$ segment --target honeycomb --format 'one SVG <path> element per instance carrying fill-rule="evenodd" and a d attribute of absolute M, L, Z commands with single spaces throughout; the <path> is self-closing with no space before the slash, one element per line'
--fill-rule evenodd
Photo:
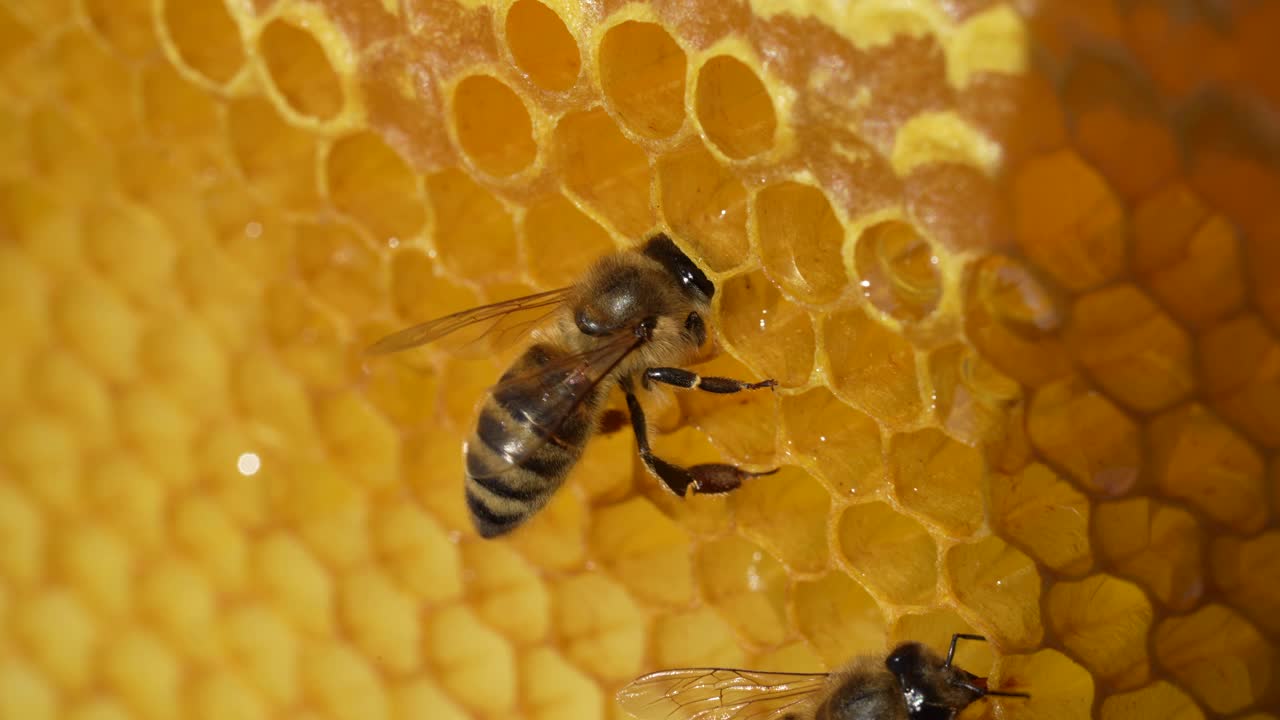
<path fill-rule="evenodd" d="M 980 632 L 992 641 L 961 648 L 962 665 L 1033 698 L 976 703 L 965 718 L 1276 720 L 1280 698 L 1280 188 L 1278 2 L 917 0 L 574 2 L 570 0 L 4 0 L 0 5 L 0 482 L 0 719 L 622 719 L 612 693 L 642 671 L 693 664 L 815 672 L 911 638 L 942 647 L 952 632 Z M 686 462 L 728 458 L 754 469 L 783 468 L 726 497 L 673 498 L 642 470 L 626 432 L 598 438 L 551 506 L 508 539 L 480 541 L 465 516 L 460 448 L 480 397 L 510 356 L 467 358 L 430 349 L 369 362 L 360 350 L 381 333 L 453 310 L 571 282 L 590 259 L 664 229 L 715 279 L 718 346 L 696 368 L 747 379 L 778 378 L 778 392 L 721 397 L 659 392 L 647 398 L 659 453 Z"/>

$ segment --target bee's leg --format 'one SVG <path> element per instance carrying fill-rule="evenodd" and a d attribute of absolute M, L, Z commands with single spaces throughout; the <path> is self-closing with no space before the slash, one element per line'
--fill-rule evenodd
<path fill-rule="evenodd" d="M 685 468 L 669 463 L 654 455 L 649 444 L 646 421 L 643 409 L 634 393 L 628 388 L 626 392 L 627 403 L 639 454 L 650 470 L 656 474 L 671 491 L 683 498 L 691 488 L 694 493 L 709 494 L 725 493 L 738 488 L 745 479 L 775 474 L 778 469 L 762 472 L 750 472 L 729 464 L 701 464 Z"/>
<path fill-rule="evenodd" d="M 646 386 L 652 381 L 685 389 L 695 389 L 718 394 L 729 394 L 741 391 L 776 387 L 776 380 L 770 379 L 752 383 L 721 377 L 704 377 L 685 369 L 669 367 L 647 368 L 642 376 Z"/>

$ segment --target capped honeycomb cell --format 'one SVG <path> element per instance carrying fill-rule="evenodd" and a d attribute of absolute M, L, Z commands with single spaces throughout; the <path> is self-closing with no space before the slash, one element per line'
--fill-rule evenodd
<path fill-rule="evenodd" d="M 1028 692 L 1033 696 L 1028 699 L 997 699 L 1004 717 L 1020 720 L 1042 719 L 1053 720 L 1081 720 L 1089 717 L 1095 691 L 1095 683 L 1089 672 L 1060 652 L 1049 648 L 1031 654 L 1006 656 L 999 659 L 999 685 L 993 684 L 1002 690 Z"/>
<path fill-rule="evenodd" d="M 625 235 L 639 237 L 653 224 L 654 216 L 649 197 L 651 180 L 650 161 L 643 150 L 625 137 L 609 115 L 601 109 L 568 114 L 559 121 L 554 134 L 557 161 L 563 174 L 565 185 L 613 224 L 614 228 Z"/>
<path fill-rule="evenodd" d="M 1073 151 L 1063 150 L 1028 161 L 1013 179 L 1013 201 L 1016 236 L 1027 257 L 1062 286 L 1077 292 L 1087 291 L 1115 278 L 1125 270 L 1125 228 L 1123 210 L 1119 200 L 1101 177 Z"/>
<path fill-rule="evenodd" d="M 1243 430 L 1254 440 L 1270 448 L 1280 447 L 1280 412 L 1275 404 L 1280 392 L 1280 366 L 1276 363 L 1280 354 L 1280 344 L 1261 318 L 1254 314 L 1244 314 L 1218 325 L 1199 337 L 1201 381 L 1212 407 Z"/>
<path fill-rule="evenodd" d="M 1078 378 L 1069 378 L 1039 389 L 1032 398 L 1028 412 L 1027 427 L 1032 442 L 1039 451 L 1068 472 L 1073 479 L 1088 491 L 1105 496 L 1116 496 L 1126 494 L 1136 482 L 1142 458 L 1139 446 L 1139 430 L 1130 418 L 1100 393 L 1091 389 Z"/>
<path fill-rule="evenodd" d="M 698 610 L 676 613 L 659 618 L 653 629 L 653 653 L 660 667 L 742 667 L 745 654 L 733 636 L 733 629 L 709 607 Z"/>
<path fill-rule="evenodd" d="M 389 716 L 389 703 L 385 691 L 369 661 L 348 646 L 330 642 L 317 642 L 301 656 L 301 678 L 307 697 L 332 717 L 342 720 L 355 720 L 362 717 L 371 720 L 387 720 Z M 495 672 L 500 672 L 501 664 L 495 663 Z"/>
<path fill-rule="evenodd" d="M 1183 398 L 1193 390 L 1195 384 L 1192 374 L 1190 341 L 1186 334 L 1146 296 L 1133 285 L 1117 285 L 1082 296 L 1075 304 L 1064 336 L 1077 362 L 1109 395 L 1130 408 L 1143 412 L 1160 410 Z"/>
<path fill-rule="evenodd" d="M 73 30 L 63 33 L 55 42 L 51 50 L 61 70 L 60 90 L 65 102 L 73 112 L 93 117 L 99 132 L 110 137 L 123 137 L 136 133 L 139 123 L 134 104 L 118 102 L 120 97 L 132 92 L 133 78 L 124 64 L 87 34 Z"/>
<path fill-rule="evenodd" d="M 427 644 L 430 661 L 437 670 L 435 676 L 441 684 L 459 703 L 475 712 L 498 713 L 510 711 L 515 703 L 516 658 L 512 647 L 504 638 L 482 624 L 468 608 L 452 606 L 434 613 L 424 628 L 423 636 Z"/>
<path fill-rule="evenodd" d="M 141 717 L 172 717 L 177 715 L 180 707 L 180 687 L 183 682 L 183 667 L 173 651 L 151 632 L 145 629 L 130 629 L 116 636 L 103 651 L 106 657 L 102 682 L 111 694 L 121 699 L 127 707 Z"/>
<path fill-rule="evenodd" d="M 278 202 L 291 207 L 298 207 L 314 203 L 318 193 L 314 169 L 317 150 L 315 142 L 309 135 L 285 122 L 267 100 L 256 96 L 233 101 L 227 108 L 227 131 L 236 161 L 244 174 L 268 202 Z"/>
<path fill-rule="evenodd" d="M 989 537 L 974 543 L 955 545 L 946 551 L 944 562 L 946 581 L 957 599 L 969 613 L 966 618 L 980 628 L 991 633 L 1000 645 L 1015 648 L 1033 647 L 1040 642 L 1043 634 L 1039 607 L 1040 577 L 1034 562 L 1020 551 L 996 537 Z"/>
<path fill-rule="evenodd" d="M 598 677 L 615 680 L 630 680 L 639 670 L 645 651 L 648 628 L 640 609 L 621 586 L 599 574 L 583 574 L 565 578 L 552 585 L 554 628 L 572 662 Z"/>
<path fill-rule="evenodd" d="M 11 620 L 14 639 L 24 647 L 38 667 L 58 683 L 70 689 L 81 691 L 86 689 L 94 676 L 93 658 L 102 646 L 101 630 L 94 622 L 93 609 L 85 606 L 74 591 L 66 589 L 50 589 L 39 594 L 19 607 Z"/>
<path fill-rule="evenodd" d="M 551 592 L 529 563 L 510 548 L 499 544 L 482 544 L 473 543 L 462 546 L 463 557 L 468 575 L 467 588 L 478 615 L 485 623 L 522 645 L 538 642 L 544 639 L 550 630 L 551 614 Z"/>
<path fill-rule="evenodd" d="M 338 614 L 353 643 L 365 654 L 377 658 L 380 667 L 397 674 L 407 673 L 417 668 L 421 660 L 422 631 L 414 598 L 394 585 L 391 579 L 379 570 L 363 569 L 347 575 L 338 591 Z"/>
<path fill-rule="evenodd" d="M 657 169 L 663 215 L 677 236 L 686 243 L 697 257 L 713 271 L 724 272 L 740 265 L 748 252 L 747 223 L 747 193 L 742 181 L 715 158 L 696 137 L 658 158 Z"/>
<path fill-rule="evenodd" d="M 818 572 L 827 566 L 828 558 L 826 530 L 831 499 L 829 491 L 805 472 L 797 468 L 785 466 L 775 475 L 752 479 L 731 496 L 731 505 L 735 508 L 736 521 L 741 533 L 767 549 L 794 572 Z M 803 518 L 803 522 L 794 523 L 783 518 Z"/>
<path fill-rule="evenodd" d="M 894 435 L 889 448 L 890 472 L 896 497 L 904 506 L 924 516 L 939 526 L 950 536 L 969 536 L 985 524 L 981 487 L 987 471 L 981 453 L 956 441 L 940 431 L 932 428 L 915 432 Z"/>
<path fill-rule="evenodd" d="M 1017 422 L 1009 410 L 1022 401 L 1022 389 L 1018 383 L 1001 372 L 971 347 L 962 345 L 948 345 L 930 354 L 929 372 L 933 387 L 932 406 L 945 432 L 966 444 L 977 446 L 988 444 L 997 447 L 1013 443 L 1018 432 L 1011 424 Z"/>
<path fill-rule="evenodd" d="M 244 605 L 230 609 L 223 617 L 222 635 L 225 641 L 227 652 L 237 667 L 270 702 L 281 705 L 296 702 L 300 693 L 300 659 L 299 636 L 292 632 L 284 618 L 272 611 L 257 605 Z"/>
<path fill-rule="evenodd" d="M 1241 610 L 1263 629 L 1272 633 L 1280 632 L 1280 619 L 1274 611 L 1280 607 L 1280 592 L 1273 581 L 1280 563 L 1280 532 L 1270 531 L 1248 540 L 1226 537 L 1218 539 L 1211 548 L 1210 557 L 1215 582 L 1231 599 L 1232 604 Z"/>
<path fill-rule="evenodd" d="M 363 132 L 343 137 L 330 147 L 326 158 L 325 177 L 329 197 L 339 209 L 347 213 L 373 234 L 376 242 L 383 243 L 409 239 L 420 230 L 424 222 L 424 210 L 417 179 L 399 156 L 375 134 Z"/>
<path fill-rule="evenodd" d="M 865 586 L 896 604 L 923 605 L 928 603 L 935 592 L 937 547 L 931 535 L 916 521 L 895 511 L 889 504 L 879 502 L 848 506 L 841 515 L 838 533 L 845 560 Z"/>
<path fill-rule="evenodd" d="M 391 572 L 398 584 L 417 598 L 430 603 L 439 603 L 455 599 L 462 593 L 462 560 L 459 555 L 459 549 L 434 517 L 412 504 L 396 504 L 389 507 L 380 508 L 373 525 L 375 547 L 382 567 Z M 424 562 L 422 558 L 430 558 L 430 562 Z"/>
<path fill-rule="evenodd" d="M 886 624 L 881 608 L 862 586 L 841 571 L 831 571 L 818 580 L 797 583 L 793 591 L 793 601 L 800 631 L 828 667 L 838 667 L 858 655 L 883 649 Z"/>
<path fill-rule="evenodd" d="M 1139 587 L 1107 575 L 1095 575 L 1078 582 L 1058 582 L 1049 589 L 1046 606 L 1050 627 L 1063 644 L 1097 679 L 1117 688 L 1137 688 L 1148 682 L 1150 671 L 1146 642 L 1152 622 L 1152 607 Z"/>
<path fill-rule="evenodd" d="M 787 572 L 779 562 L 761 548 L 744 539 L 732 537 L 702 545 L 695 561 L 695 572 L 704 597 L 737 632 L 760 645 L 770 646 L 779 644 L 786 636 L 786 608 Z"/>
<path fill-rule="evenodd" d="M 237 22 L 230 14 L 224 0 L 165 0 L 159 5 L 162 9 L 160 26 L 176 49 L 178 58 L 191 70 L 212 83 L 228 84 L 239 72 L 247 59 Z"/>
<path fill-rule="evenodd" d="M 786 182 L 766 187 L 755 196 L 755 217 L 760 256 L 766 274 L 789 295 L 799 301 L 812 304 L 824 304 L 836 300 L 848 282 L 840 255 L 845 233 L 826 196 L 816 187 L 793 182 Z"/>
<path fill-rule="evenodd" d="M 1192 698 L 1182 691 L 1177 686 L 1165 681 L 1158 681 L 1141 689 L 1109 696 L 1102 704 L 1099 717 L 1103 720 L 1120 720 L 1137 717 L 1160 717 L 1172 720 L 1202 720 L 1205 716 Z"/>
<path fill-rule="evenodd" d="M 1094 564 L 1089 535 L 1090 504 L 1088 498 L 1042 463 L 1032 463 L 1015 475 L 993 477 L 991 482 L 990 501 L 992 524 L 1002 536 L 1017 543 L 1038 560 L 1056 571 L 1070 575 L 1080 575 Z"/>
<path fill-rule="evenodd" d="M 754 70 L 740 59 L 727 55 L 716 55 L 708 60 L 700 67 L 694 92 L 697 117 L 706 136 L 721 152 L 733 159 L 741 159 L 762 153 L 773 146 L 778 124 L 777 116 L 770 94 Z"/>
<path fill-rule="evenodd" d="M 335 117 L 341 109 L 344 101 L 342 87 L 324 49 L 308 29 L 277 18 L 268 23 L 258 36 L 258 51 L 265 65 L 268 79 L 285 100 L 290 108 L 302 115 L 320 120 L 329 120 Z"/>
<path fill-rule="evenodd" d="M 1170 411 L 1156 418 L 1149 424 L 1147 434 L 1151 460 L 1151 468 L 1164 495 L 1187 501 L 1214 520 L 1238 531 L 1253 532 L 1265 525 L 1268 516 L 1264 480 L 1265 465 L 1256 450 L 1211 412 L 1197 403 Z"/>
<path fill-rule="evenodd" d="M 566 90 L 576 82 L 580 71 L 581 59 L 576 40 L 567 28 L 563 19 L 552 9 L 538 0 L 516 0 L 508 9 L 504 26 L 507 45 L 516 63 L 538 85 L 550 90 Z"/>
<path fill-rule="evenodd" d="M 632 594 L 647 601 L 678 606 L 686 604 L 693 594 L 693 577 L 691 559 L 683 550 L 687 544 L 686 531 L 659 513 L 655 506 L 646 500 L 638 498 L 627 502 L 605 508 L 598 512 L 592 531 L 591 545 L 597 557 Z"/>
<path fill-rule="evenodd" d="M 46 540 L 43 515 L 29 498 L 14 485 L 0 486 L 0 539 L 8 550 L 0 559 L 0 571 L 11 589 L 34 586 L 44 576 Z"/>
<path fill-rule="evenodd" d="M 185 655 L 204 661 L 215 659 L 221 652 L 213 626 L 216 601 L 211 584 L 191 563 L 156 563 L 140 580 L 139 601 L 142 611 L 154 620 L 167 642 Z"/>
<path fill-rule="evenodd" d="M 570 200 L 557 192 L 529 206 L 523 218 L 524 242 L 530 257 L 537 259 L 531 271 L 533 278 L 539 285 L 549 288 L 566 287 L 578 281 L 590 263 L 614 249 L 611 237 L 597 222 L 583 212 Z"/>
<path fill-rule="evenodd" d="M 941 279 L 938 267 L 939 258 L 926 240 L 909 223 L 886 219 L 863 230 L 858 237 L 854 259 L 864 297 L 882 311 L 904 321 L 920 320 L 934 311 L 942 294 Z"/>
<path fill-rule="evenodd" d="M 457 128 L 458 140 L 463 150 L 475 165 L 483 171 L 496 176 L 507 176 L 521 171 L 533 162 L 537 153 L 537 147 L 533 137 L 531 120 L 525 104 L 513 90 L 499 79 L 486 75 L 473 75 L 460 80 L 453 90 L 453 118 Z"/>
<path fill-rule="evenodd" d="M 1064 315 L 1051 291 L 1028 267 L 1017 260 L 1000 255 L 991 255 L 976 263 L 970 283 L 965 319 L 966 329 L 975 346 L 1000 369 L 1019 381 L 1032 386 L 1039 386 L 1071 372 L 1070 358 L 1058 334 L 1064 322 Z"/>
<path fill-rule="evenodd" d="M 1182 685 L 1215 713 L 1230 713 L 1245 709 L 1257 702 L 1267 690 L 1274 677 L 1274 650 L 1254 627 L 1229 609 L 1219 605 L 1208 605 L 1188 615 L 1168 618 L 1155 627 L 1153 648 L 1157 659 Z"/>
<path fill-rule="evenodd" d="M 824 388 L 818 388 L 802 393 L 784 395 L 780 401 L 780 414 L 786 436 L 786 448 L 793 458 L 810 458 L 827 482 L 841 494 L 872 494 L 886 487 L 887 479 L 879 426 L 872 417 L 850 406 Z"/>
<path fill-rule="evenodd" d="M 1203 532 L 1194 517 L 1184 510 L 1145 497 L 1099 504 L 1096 510 L 1096 527 L 1099 551 L 1114 564 L 1120 574 L 1138 581 L 1161 602 L 1176 610 L 1185 611 L 1197 604 L 1204 590 L 1205 581 L 1202 560 L 1205 551 Z"/>
<path fill-rule="evenodd" d="M 603 92 L 617 114 L 628 128 L 639 135 L 656 138 L 667 137 L 679 130 L 684 121 L 686 54 L 672 37 L 659 25 L 647 22 L 625 21 L 609 29 L 601 40 L 598 50 L 600 80 Z"/>
<path fill-rule="evenodd" d="M 603 720 L 604 697 L 600 686 L 582 670 L 575 667 L 556 652 L 548 648 L 537 648 L 521 654 L 519 669 L 522 684 L 521 703 L 531 718 L 538 720 Z M 433 708 L 427 713 L 432 717 L 437 717 Z"/>
<path fill-rule="evenodd" d="M 515 264 L 516 245 L 515 230 L 510 213 L 494 195 L 459 170 L 449 170 L 427 177 L 426 184 L 429 199 L 434 210 L 433 243 L 442 265 L 456 276 L 475 278 L 485 282 L 494 282 L 502 278 L 498 272 Z"/>

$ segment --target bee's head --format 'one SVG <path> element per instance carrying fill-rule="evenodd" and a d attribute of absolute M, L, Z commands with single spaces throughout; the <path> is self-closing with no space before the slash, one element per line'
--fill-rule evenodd
<path fill-rule="evenodd" d="M 897 679 L 911 720 L 949 720 L 957 713 L 986 694 L 986 680 L 952 665 L 920 643 L 902 643 L 886 659 L 885 666 Z"/>
<path fill-rule="evenodd" d="M 709 303 L 715 292 L 714 285 L 701 269 L 665 234 L 659 233 L 648 240 L 642 249 L 643 254 L 659 263 L 676 281 L 684 293 L 696 302 Z"/>

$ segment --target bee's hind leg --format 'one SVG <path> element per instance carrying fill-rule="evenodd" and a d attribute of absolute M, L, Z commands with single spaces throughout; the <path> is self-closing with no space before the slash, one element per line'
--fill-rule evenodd
<path fill-rule="evenodd" d="M 672 492 L 683 498 L 691 488 L 697 494 L 716 494 L 729 492 L 739 487 L 745 479 L 775 474 L 777 469 L 761 472 L 750 472 L 736 466 L 716 463 L 695 465 L 687 468 L 669 463 L 653 454 L 649 443 L 644 412 L 635 394 L 628 389 L 626 393 L 626 399 L 639 454 L 650 470 L 654 472 Z"/>
<path fill-rule="evenodd" d="M 656 367 L 646 369 L 642 376 L 646 388 L 649 383 L 655 382 L 685 389 L 695 389 L 718 394 L 728 394 L 757 389 L 772 388 L 777 385 L 776 380 L 768 379 L 758 382 L 750 383 L 729 378 L 708 376 L 704 377 L 685 369 L 669 367 Z"/>

